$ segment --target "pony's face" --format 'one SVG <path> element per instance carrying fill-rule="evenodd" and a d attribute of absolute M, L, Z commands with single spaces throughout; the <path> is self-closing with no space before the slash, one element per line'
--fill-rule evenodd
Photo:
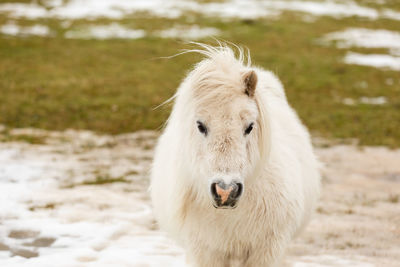
<path fill-rule="evenodd" d="M 259 157 L 258 146 L 259 127 L 258 122 L 259 113 L 256 102 L 254 98 L 254 87 L 252 94 L 243 90 L 244 86 L 236 90 L 231 88 L 225 89 L 215 92 L 210 97 L 206 97 L 198 101 L 195 113 L 195 118 L 192 122 L 192 129 L 195 142 L 193 143 L 194 155 L 199 175 L 197 176 L 204 182 L 200 186 L 206 186 L 211 199 L 212 204 L 217 208 L 235 208 L 240 197 L 244 192 L 246 178 L 254 171 L 255 165 Z"/>

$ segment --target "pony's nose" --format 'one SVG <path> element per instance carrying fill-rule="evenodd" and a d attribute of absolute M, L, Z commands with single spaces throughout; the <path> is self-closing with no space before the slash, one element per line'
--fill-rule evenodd
<path fill-rule="evenodd" d="M 232 182 L 229 184 L 224 183 L 221 179 L 211 184 L 211 194 L 215 202 L 215 206 L 216 208 L 223 207 L 236 207 L 237 200 L 238 200 L 242 193 L 243 189 L 243 184 L 238 182 Z"/>

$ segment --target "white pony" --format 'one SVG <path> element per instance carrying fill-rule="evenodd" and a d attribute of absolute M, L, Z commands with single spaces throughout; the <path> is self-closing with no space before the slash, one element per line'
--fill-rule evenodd
<path fill-rule="evenodd" d="M 237 264 L 241 266 L 279 266 L 287 246 L 308 221 L 319 194 L 320 180 L 317 160 L 313 152 L 309 134 L 287 101 L 282 85 L 273 73 L 251 66 L 249 55 L 246 60 L 242 49 L 238 48 L 239 57 L 235 59 L 235 52 L 225 44 L 215 47 L 199 44 L 203 49 L 189 51 L 203 54 L 206 58 L 196 65 L 182 83 L 177 91 L 172 112 L 156 148 L 151 177 L 151 195 L 156 217 L 162 229 L 166 231 L 186 249 L 188 262 L 195 266 L 222 267 Z"/>

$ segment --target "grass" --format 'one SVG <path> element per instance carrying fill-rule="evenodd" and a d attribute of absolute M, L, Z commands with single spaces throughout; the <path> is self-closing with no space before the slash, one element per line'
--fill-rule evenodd
<path fill-rule="evenodd" d="M 62 37 L 65 31 L 58 21 L 48 19 L 39 21 L 52 29 L 54 36 L 45 38 L 34 37 L 18 38 L 0 35 L 0 123 L 10 127 L 33 127 L 54 130 L 63 130 L 69 128 L 88 129 L 103 133 L 115 134 L 145 129 L 158 129 L 168 117 L 170 106 L 157 109 L 153 108 L 172 96 L 180 82 L 193 64 L 200 60 L 200 56 L 189 54 L 170 59 L 161 59 L 160 57 L 172 55 L 187 47 L 179 40 L 163 39 L 150 36 L 139 40 L 70 40 Z M 346 52 L 331 46 L 316 45 L 316 40 L 325 34 L 351 27 L 357 27 L 396 30 L 400 29 L 400 21 L 384 20 L 369 21 L 357 18 L 337 19 L 322 17 L 313 23 L 305 23 L 299 13 L 284 13 L 279 20 L 268 19 L 224 21 L 192 15 L 175 20 L 154 18 L 143 15 L 124 19 L 119 22 L 133 28 L 141 28 L 151 32 L 178 24 L 197 24 L 201 26 L 219 28 L 223 33 L 222 38 L 249 47 L 255 64 L 274 71 L 284 83 L 289 100 L 305 123 L 315 135 L 331 138 L 358 138 L 361 145 L 387 145 L 393 147 L 400 147 L 400 78 L 398 72 L 345 64 L 341 61 Z M 388 104 L 380 106 L 365 105 L 347 106 L 340 102 L 347 97 L 357 99 L 362 96 L 374 97 L 385 96 L 388 100 Z M 109 24 L 109 20 L 88 21 L 81 20 L 73 22 L 72 27 L 94 23 Z M 382 52 L 382 49 L 350 49 L 356 52 Z M 17 24 L 30 25 L 38 22 L 20 19 Z M 0 25 L 7 21 L 6 15 L 0 15 Z M 392 7 L 400 9 L 400 5 L 390 1 Z M 367 82 L 368 88 L 359 85 Z"/>
<path fill-rule="evenodd" d="M 107 175 L 103 175 L 105 176 L 97 176 L 95 180 L 91 181 L 86 181 L 81 184 L 83 185 L 100 185 L 112 183 L 128 183 L 130 182 L 122 177 L 120 177 L 114 178 Z"/>
<path fill-rule="evenodd" d="M 46 142 L 46 137 L 44 136 L 40 136 L 28 134 L 11 134 L 8 129 L 4 128 L 6 129 L 0 129 L 0 142 L 23 142 L 33 144 L 45 144 Z"/>
<path fill-rule="evenodd" d="M 1 135 L 0 137 L 0 141 L 4 142 L 11 142 L 13 141 L 30 143 L 31 144 L 45 144 L 45 137 L 29 135 L 25 135 L 25 134 L 23 135 Z"/>
<path fill-rule="evenodd" d="M 80 183 L 70 184 L 65 186 L 65 188 L 73 188 L 77 186 L 94 185 L 100 185 L 116 183 L 129 183 L 131 182 L 123 177 L 112 177 L 109 175 L 108 174 L 102 175 L 99 174 L 98 176 L 97 174 L 94 180 L 90 180 L 84 181 Z"/>

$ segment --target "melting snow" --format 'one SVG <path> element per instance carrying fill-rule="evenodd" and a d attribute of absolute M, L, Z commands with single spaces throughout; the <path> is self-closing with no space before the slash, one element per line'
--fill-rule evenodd
<path fill-rule="evenodd" d="M 394 11 L 389 9 L 385 9 L 382 13 L 382 17 L 385 18 L 393 20 L 400 20 L 400 12 Z"/>
<path fill-rule="evenodd" d="M 376 30 L 360 28 L 351 28 L 343 31 L 335 32 L 326 35 L 321 39 L 323 44 L 324 43 L 335 41 L 338 48 L 362 47 L 369 48 L 384 48 L 388 49 L 389 54 L 363 54 L 352 52 L 348 52 L 343 61 L 348 64 L 352 64 L 368 66 L 379 68 L 395 70 L 400 70 L 400 32 L 385 30 Z"/>
<path fill-rule="evenodd" d="M 357 103 L 373 105 L 383 105 L 387 103 L 386 97 L 382 96 L 376 97 L 367 97 L 363 96 L 365 97 L 360 97 L 357 101 L 351 98 L 346 98 L 342 100 L 343 104 L 351 106 L 356 105 Z"/>
<path fill-rule="evenodd" d="M 400 32 L 385 30 L 377 30 L 361 28 L 350 28 L 343 31 L 335 32 L 326 35 L 322 40 L 330 42 L 333 41 L 337 41 L 337 46 L 340 48 L 358 47 L 377 48 L 400 49 Z"/>
<path fill-rule="evenodd" d="M 26 266 L 51 267 L 58 266 L 179 266 L 184 264 L 183 252 L 156 229 L 148 199 L 146 171 L 149 169 L 152 151 L 145 148 L 154 143 L 154 133 L 147 132 L 111 137 L 94 135 L 89 132 L 78 132 L 71 131 L 63 133 L 52 132 L 48 142 L 53 145 L 32 145 L 20 143 L 0 143 L 0 246 L 7 249 L 0 249 L 0 265 L 9 267 Z M 103 185 L 85 185 L 81 182 L 94 181 L 100 174 L 106 177 L 123 176 L 129 183 L 114 183 Z M 34 135 L 42 135 L 41 131 L 33 131 Z M 19 134 L 16 130 L 11 134 Z"/>
<path fill-rule="evenodd" d="M 383 96 L 379 96 L 381 97 L 362 97 L 360 98 L 360 102 L 364 104 L 378 105 L 382 105 L 387 103 L 387 101 L 385 97 Z"/>
<path fill-rule="evenodd" d="M 214 28 L 201 28 L 196 25 L 195 25 L 188 27 L 182 26 L 178 26 L 168 29 L 160 31 L 155 34 L 163 38 L 180 38 L 184 39 L 193 40 L 204 38 L 210 36 L 215 36 L 219 34 L 220 32 L 218 29 Z"/>
<path fill-rule="evenodd" d="M 379 13 L 374 9 L 360 6 L 353 2 L 339 3 L 328 1 L 322 2 L 300 1 L 265 1 L 265 6 L 280 10 L 298 11 L 312 14 L 316 16 L 330 16 L 339 18 L 346 17 L 356 16 L 363 17 L 371 19 L 375 19 L 379 18 Z"/>
<path fill-rule="evenodd" d="M 245 1 L 239 0 L 230 0 L 232 1 L 199 4 L 191 10 L 208 16 L 213 16 L 225 18 L 234 18 L 251 19 L 265 17 L 275 17 L 281 13 L 277 10 L 272 9 L 265 6 L 265 2 L 256 1 L 252 0 Z"/>
<path fill-rule="evenodd" d="M 3 3 L 5 4 L 0 4 L 0 13 L 9 13 L 10 17 L 17 18 L 23 17 L 33 19 L 41 18 L 46 17 L 48 13 L 46 9 L 43 7 L 36 4 L 30 3 L 32 4 L 14 3 Z"/>
<path fill-rule="evenodd" d="M 345 2 L 325 1 L 321 2 L 305 1 L 268 1 L 246 0 L 232 0 L 224 2 L 204 3 L 199 3 L 195 1 L 173 0 L 166 1 L 158 0 L 139 0 L 135 1 L 117 0 L 98 1 L 94 0 L 71 0 L 67 2 L 55 0 L 45 2 L 45 7 L 34 3 L 26 4 L 20 4 L 12 3 L 0 4 L 0 12 L 7 13 L 13 18 L 25 17 L 33 19 L 50 17 L 64 19 L 83 19 L 104 17 L 114 19 L 120 19 L 132 13 L 139 12 L 147 12 L 156 16 L 172 18 L 176 18 L 188 11 L 209 15 L 224 17 L 254 18 L 274 16 L 285 10 L 303 12 L 318 16 L 330 16 L 339 18 L 343 17 L 356 16 L 371 19 L 377 19 L 381 17 L 399 20 L 398 12 L 387 9 L 381 12 L 375 9 L 358 5 L 353 2 Z"/>
<path fill-rule="evenodd" d="M 40 25 L 38 24 L 31 26 L 19 26 L 13 23 L 7 23 L 9 24 L 2 25 L 0 28 L 0 32 L 7 35 L 20 36 L 27 36 L 31 35 L 42 36 L 47 36 L 51 33 L 48 27 L 44 25 Z"/>
<path fill-rule="evenodd" d="M 293 264 L 293 267 L 316 267 L 337 266 L 342 266 L 363 267 L 374 267 L 374 265 L 361 261 L 353 260 L 349 260 L 334 256 L 330 255 L 321 255 L 319 256 L 311 256 L 301 257 L 299 261 Z"/>
<path fill-rule="evenodd" d="M 130 29 L 123 26 L 117 23 L 113 23 L 109 25 L 104 25 L 88 26 L 84 28 L 80 29 L 70 30 L 65 33 L 65 38 L 76 39 L 112 39 L 116 38 L 123 39 L 134 39 L 143 38 L 146 34 L 145 30 L 137 29 Z"/>
<path fill-rule="evenodd" d="M 352 52 L 348 52 L 344 58 L 344 62 L 348 64 L 353 64 L 366 66 L 370 66 L 378 68 L 396 70 L 400 70 L 400 57 L 382 54 L 361 54 Z"/>

